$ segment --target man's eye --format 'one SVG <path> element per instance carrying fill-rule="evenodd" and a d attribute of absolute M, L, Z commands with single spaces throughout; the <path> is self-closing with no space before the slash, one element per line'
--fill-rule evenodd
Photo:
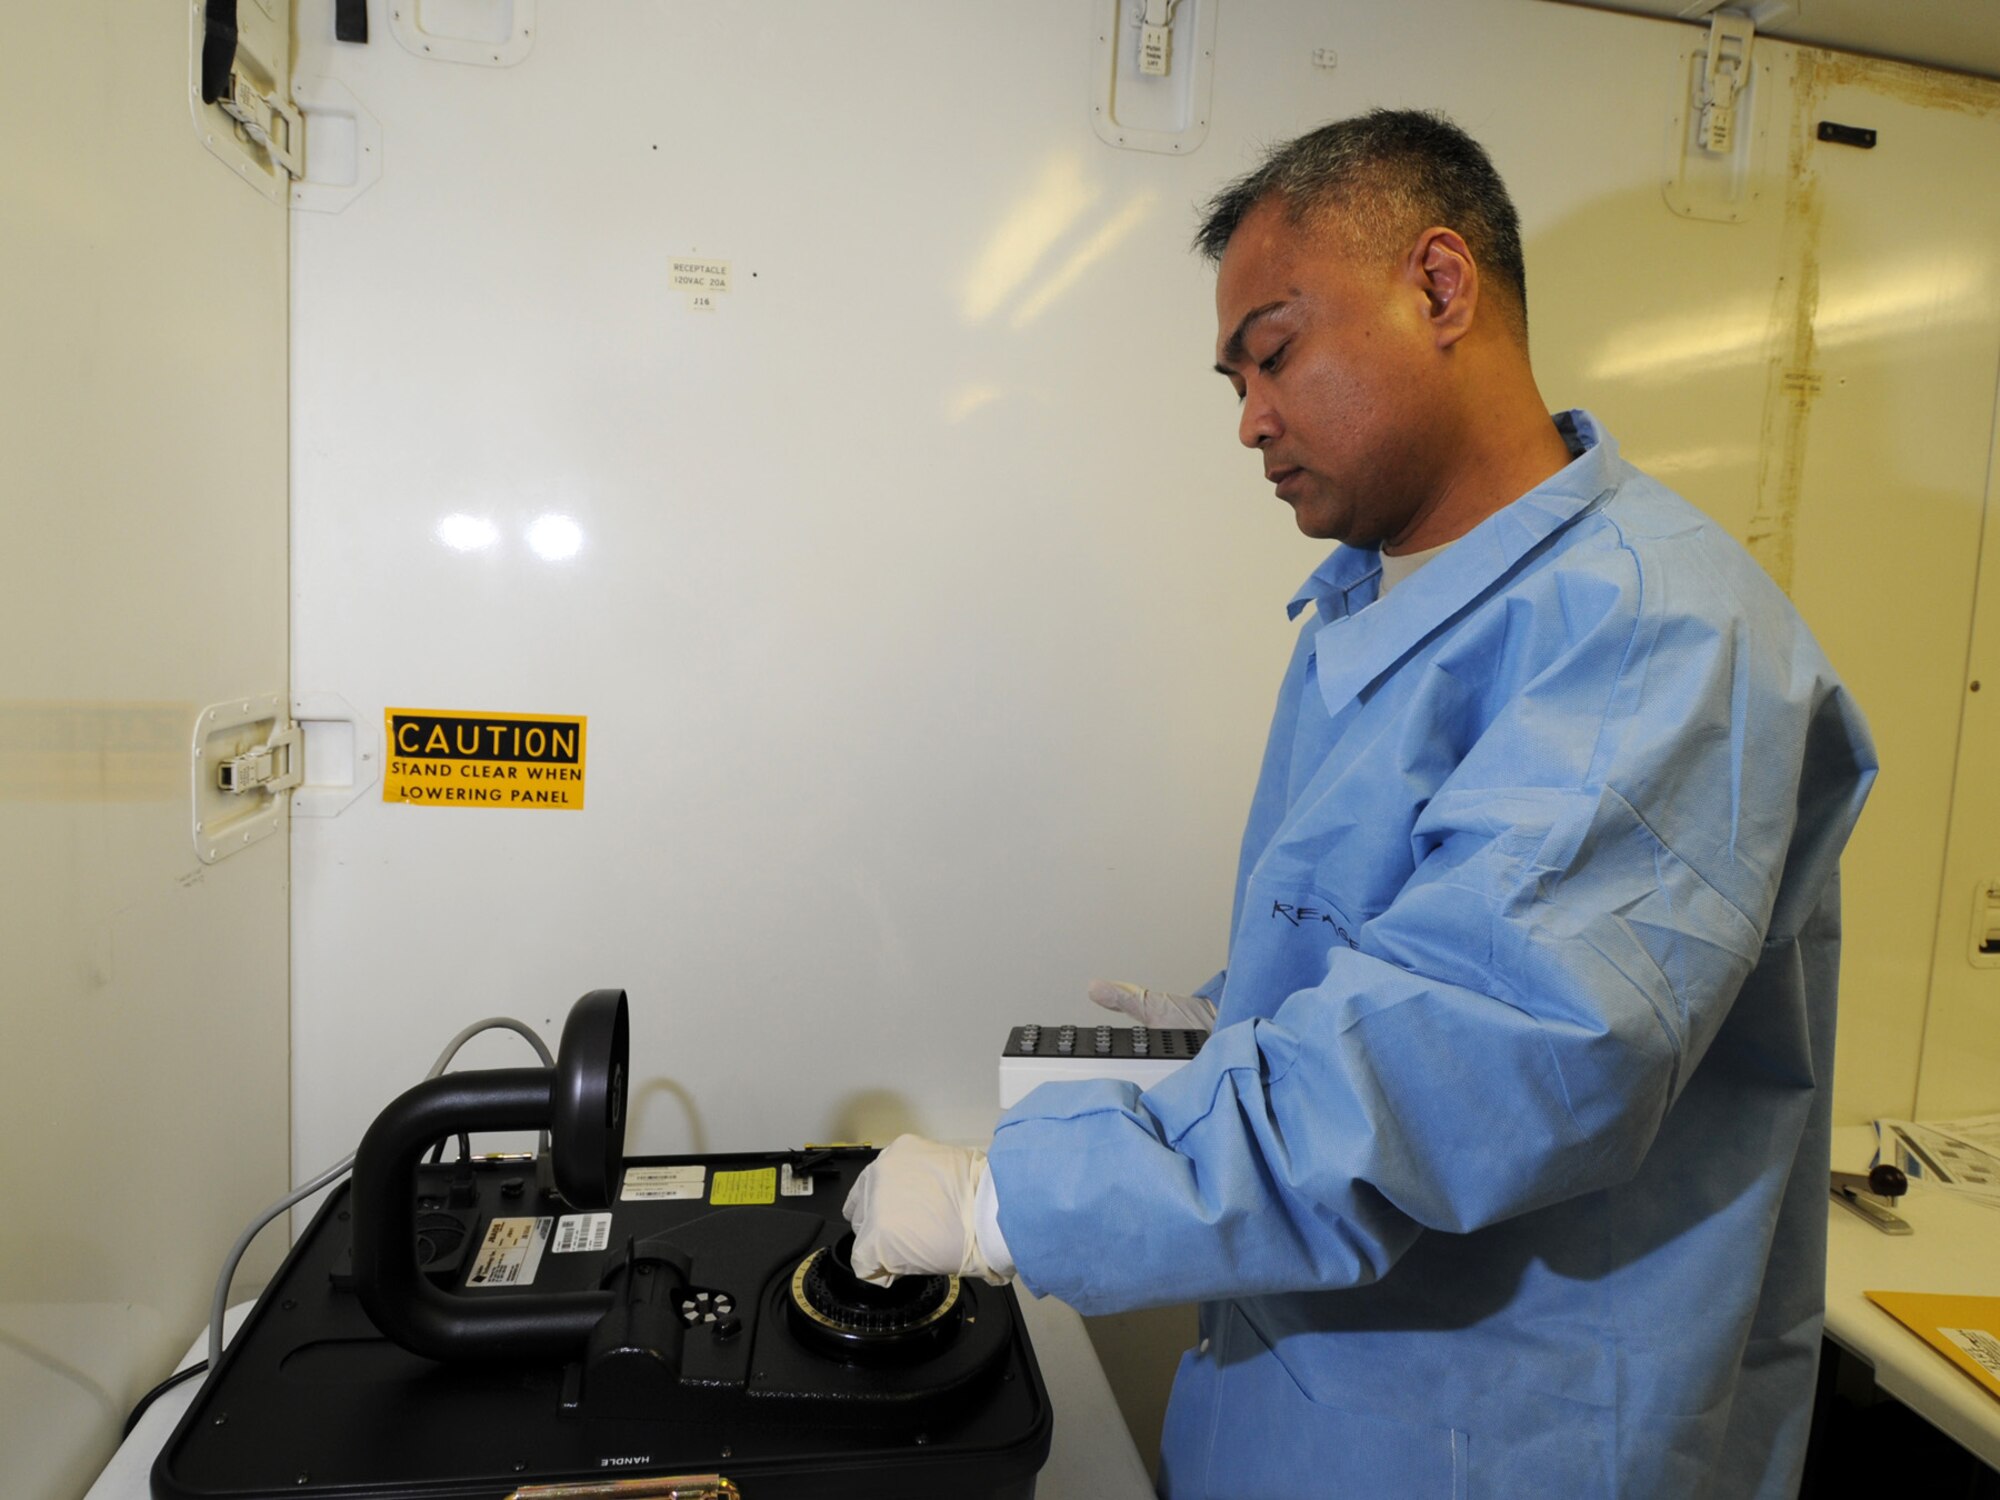
<path fill-rule="evenodd" d="M 1263 373 L 1268 375 L 1274 373 L 1280 365 L 1288 344 L 1282 344 L 1269 355 L 1258 362 L 1258 369 Z"/>

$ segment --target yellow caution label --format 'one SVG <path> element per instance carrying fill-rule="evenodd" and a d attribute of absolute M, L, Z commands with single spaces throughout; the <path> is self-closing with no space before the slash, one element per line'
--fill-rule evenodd
<path fill-rule="evenodd" d="M 774 1204 L 777 1194 L 777 1172 L 775 1166 L 757 1169 L 734 1171 L 718 1171 L 713 1174 L 709 1202 L 713 1205 L 731 1205 Z"/>
<path fill-rule="evenodd" d="M 587 722 L 584 716 L 539 715 L 391 708 L 385 710 L 386 769 L 383 779 L 383 801 L 413 805 L 558 810 L 581 810 L 584 806 Z"/>

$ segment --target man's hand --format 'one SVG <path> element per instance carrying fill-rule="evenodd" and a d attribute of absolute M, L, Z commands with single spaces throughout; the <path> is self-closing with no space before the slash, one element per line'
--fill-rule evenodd
<path fill-rule="evenodd" d="M 985 1153 L 905 1135 L 894 1140 L 858 1178 L 842 1209 L 855 1231 L 851 1267 L 862 1279 L 884 1286 L 902 1275 L 972 1275 L 997 1286 L 1013 1275 L 987 1187 L 988 1213 L 984 1248 L 980 1223 L 981 1187 L 987 1174 Z"/>
<path fill-rule="evenodd" d="M 1216 1006 L 1205 998 L 1181 996 L 1143 988 L 1129 983 L 1092 980 L 1088 988 L 1089 998 L 1099 1006 L 1125 1014 L 1141 1025 L 1160 1028 L 1182 1028 L 1212 1032 L 1216 1016 Z"/>

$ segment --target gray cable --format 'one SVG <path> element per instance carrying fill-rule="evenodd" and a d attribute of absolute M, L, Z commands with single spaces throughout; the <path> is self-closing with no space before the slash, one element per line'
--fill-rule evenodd
<path fill-rule="evenodd" d="M 280 1214 L 339 1179 L 350 1170 L 356 1158 L 352 1153 L 265 1209 L 247 1225 L 226 1256 L 213 1291 L 209 1322 L 208 1363 L 211 1373 L 218 1367 L 223 1345 L 224 1315 L 231 1283 L 241 1259 L 258 1233 Z M 518 1020 L 495 1016 L 465 1027 L 447 1044 L 425 1077 L 429 1080 L 442 1074 L 467 1042 L 487 1030 L 509 1029 L 529 1041 L 545 1067 L 554 1067 L 554 1059 L 539 1034 Z M 549 1148 L 546 1130 L 541 1136 L 542 1150 Z"/>
<path fill-rule="evenodd" d="M 554 1058 L 539 1034 L 520 1021 L 506 1017 L 493 1017 L 472 1024 L 460 1031 L 443 1050 L 425 1078 L 435 1078 L 444 1072 L 461 1048 L 474 1037 L 488 1030 L 505 1029 L 517 1033 L 529 1042 L 545 1067 L 554 1067 Z"/>

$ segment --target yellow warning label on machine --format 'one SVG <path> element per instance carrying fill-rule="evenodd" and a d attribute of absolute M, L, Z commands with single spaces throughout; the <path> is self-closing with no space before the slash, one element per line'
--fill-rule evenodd
<path fill-rule="evenodd" d="M 587 719 L 582 716 L 512 714 L 390 708 L 385 711 L 386 766 L 383 782 L 383 801 L 432 806 L 580 810 L 584 807 Z"/>
<path fill-rule="evenodd" d="M 734 1171 L 718 1171 L 713 1174 L 709 1201 L 711 1205 L 774 1204 L 777 1194 L 777 1170 L 773 1167 Z"/>

